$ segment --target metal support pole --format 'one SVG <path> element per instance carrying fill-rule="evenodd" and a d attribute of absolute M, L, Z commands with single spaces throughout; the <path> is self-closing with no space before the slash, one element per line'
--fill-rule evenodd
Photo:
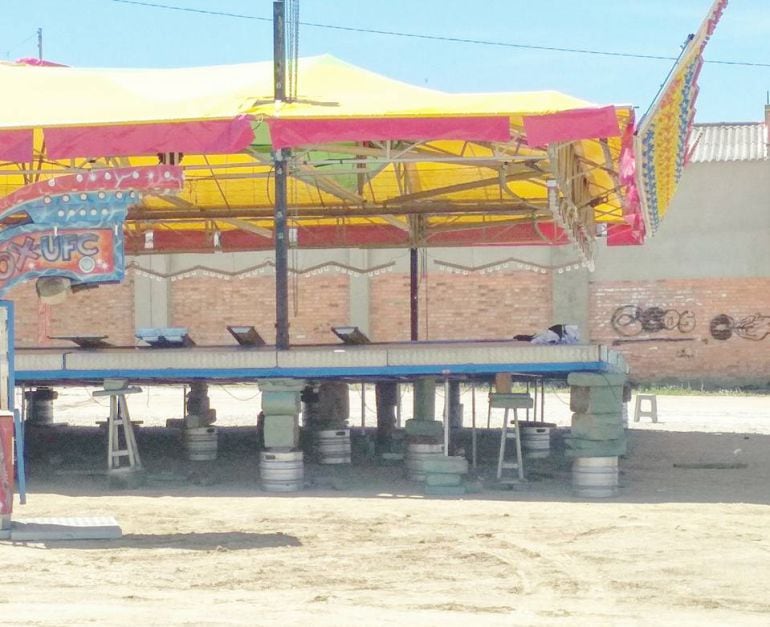
<path fill-rule="evenodd" d="M 286 155 L 285 150 L 277 149 L 274 153 L 275 198 L 274 203 L 275 263 L 276 317 L 276 349 L 285 351 L 289 348 L 288 293 L 288 256 L 287 217 L 287 188 Z M 274 0 L 273 7 L 274 62 L 274 97 L 277 109 L 285 99 L 285 67 L 286 63 L 285 36 L 285 0 Z"/>
<path fill-rule="evenodd" d="M 419 304 L 418 281 L 418 248 L 410 248 L 410 312 L 411 332 L 410 341 L 417 341 L 419 334 Z"/>
<path fill-rule="evenodd" d="M 472 409 L 472 466 L 475 470 L 477 467 L 477 443 L 476 420 L 476 396 L 475 381 L 471 381 Z"/>
<path fill-rule="evenodd" d="M 402 408 L 401 401 L 401 395 L 400 384 L 396 383 L 396 419 L 395 428 L 401 428 L 401 412 Z"/>
<path fill-rule="evenodd" d="M 545 422 L 545 379 L 541 379 L 540 382 L 540 422 Z"/>
<path fill-rule="evenodd" d="M 449 414 L 450 392 L 450 385 L 449 378 L 445 376 L 444 383 L 444 401 L 445 399 L 443 416 L 444 438 L 444 455 L 449 457 L 449 444 L 450 422 Z"/>
<path fill-rule="evenodd" d="M 363 433 L 365 430 L 365 392 L 366 384 L 362 381 L 361 388 L 361 427 Z"/>

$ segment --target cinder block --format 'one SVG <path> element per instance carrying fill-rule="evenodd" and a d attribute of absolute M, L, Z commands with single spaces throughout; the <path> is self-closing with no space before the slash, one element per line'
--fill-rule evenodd
<path fill-rule="evenodd" d="M 461 485 L 459 486 L 434 486 L 425 484 L 425 495 L 450 496 L 463 496 L 466 492 L 465 487 Z"/>
<path fill-rule="evenodd" d="M 468 474 L 468 461 L 464 457 L 458 456 L 452 456 L 450 457 L 442 457 L 435 459 L 425 460 L 423 466 L 425 473 L 446 474 Z"/>
<path fill-rule="evenodd" d="M 293 448 L 299 445 L 299 437 L 298 420 L 296 415 L 273 415 L 265 417 L 264 430 L 264 444 L 266 448 Z"/>
<path fill-rule="evenodd" d="M 625 455 L 627 450 L 626 437 L 613 440 L 606 440 L 598 441 L 581 438 L 570 437 L 565 439 L 566 449 L 566 455 L 569 457 L 608 457 Z"/>
<path fill-rule="evenodd" d="M 613 373 L 601 373 L 573 372 L 568 375 L 567 381 L 570 386 L 599 387 L 615 387 L 622 386 L 626 383 L 627 377 L 625 374 Z"/>
<path fill-rule="evenodd" d="M 299 414 L 300 408 L 300 393 L 283 391 L 262 391 L 262 410 L 266 415 L 275 414 L 279 414 L 283 415 L 290 414 Z"/>
<path fill-rule="evenodd" d="M 433 421 L 435 417 L 435 392 L 436 384 L 434 378 L 421 378 L 414 381 L 413 402 L 413 414 L 417 420 Z"/>
<path fill-rule="evenodd" d="M 433 420 L 428 420 L 410 419 L 405 422 L 405 431 L 408 436 L 421 436 L 439 438 L 443 435 L 443 425 L 441 422 Z"/>
<path fill-rule="evenodd" d="M 625 431 L 620 417 L 613 414 L 600 414 L 596 415 L 586 414 L 573 414 L 571 429 L 572 436 L 589 440 L 615 440 L 624 437 Z"/>
<path fill-rule="evenodd" d="M 600 387 L 572 386 L 570 389 L 570 408 L 572 412 L 587 414 L 598 414 L 617 413 L 619 416 L 622 412 L 622 387 Z"/>
<path fill-rule="evenodd" d="M 458 474 L 436 473 L 432 473 L 430 474 L 426 474 L 426 485 L 431 486 L 458 486 L 462 484 L 462 475 Z"/>

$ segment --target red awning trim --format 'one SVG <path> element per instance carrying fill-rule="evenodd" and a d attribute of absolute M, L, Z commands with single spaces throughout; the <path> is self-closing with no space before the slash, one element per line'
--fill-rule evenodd
<path fill-rule="evenodd" d="M 542 246 L 568 244 L 569 240 L 565 232 L 556 224 L 544 224 L 539 226 L 540 232 L 534 229 L 530 223 L 489 227 L 431 234 L 428 241 L 431 246 L 467 246 L 478 245 L 501 246 Z M 409 247 L 408 234 L 401 229 L 390 225 L 330 226 L 325 225 L 297 229 L 298 248 L 395 247 Z M 212 252 L 215 248 L 210 234 L 203 231 L 179 231 L 154 229 L 152 251 L 145 249 L 145 240 L 141 233 L 127 232 L 125 245 L 127 254 L 174 252 Z M 274 239 L 239 230 L 223 231 L 219 240 L 222 251 L 260 250 L 273 250 Z"/>
<path fill-rule="evenodd" d="M 614 105 L 598 108 L 575 109 L 544 115 L 524 116 L 523 121 L 527 137 L 527 141 L 530 146 L 544 146 L 550 143 L 574 141 L 584 139 L 588 139 L 612 137 L 620 135 L 620 130 Z"/>
<path fill-rule="evenodd" d="M 644 243 L 644 234 L 643 227 L 641 230 L 630 224 L 613 224 L 608 226 L 607 233 L 607 246 L 619 246 L 640 245 Z"/>
<path fill-rule="evenodd" d="M 69 66 L 51 61 L 36 58 L 32 57 L 25 57 L 16 60 L 16 63 L 25 65 L 41 67 L 69 67 Z"/>
<path fill-rule="evenodd" d="M 345 141 L 364 141 L 405 140 L 412 141 L 448 139 L 474 141 L 496 141 L 505 142 L 511 140 L 510 123 L 509 118 L 504 116 L 479 116 L 475 117 L 450 117 L 418 118 L 412 117 L 388 118 L 286 119 L 272 119 L 268 120 L 273 148 L 286 148 L 303 145 Z"/>
<path fill-rule="evenodd" d="M 33 154 L 33 131 L 29 129 L 15 130 L 0 131 L 0 161 L 19 162 L 28 162 L 32 160 Z"/>
<path fill-rule="evenodd" d="M 143 156 L 171 152 L 195 154 L 224 154 L 237 153 L 251 144 L 254 138 L 251 122 L 248 116 L 240 116 L 231 120 L 192 121 L 186 122 L 57 128 L 45 129 L 46 150 L 49 158 L 56 159 L 88 157 Z"/>

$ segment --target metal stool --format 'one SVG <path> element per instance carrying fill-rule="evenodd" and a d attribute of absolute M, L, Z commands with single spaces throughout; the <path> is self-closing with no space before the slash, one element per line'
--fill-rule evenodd
<path fill-rule="evenodd" d="M 647 417 L 651 418 L 653 423 L 658 423 L 656 395 L 649 395 L 637 394 L 635 402 L 634 422 L 639 422 L 642 417 Z M 643 410 L 642 408 L 642 401 L 649 401 L 649 410 Z"/>

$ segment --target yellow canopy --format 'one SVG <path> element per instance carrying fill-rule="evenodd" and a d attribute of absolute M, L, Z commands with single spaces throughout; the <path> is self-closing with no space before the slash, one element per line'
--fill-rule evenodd
<path fill-rule="evenodd" d="M 518 244 L 563 244 L 572 239 L 589 261 L 597 222 L 623 223 L 623 203 L 619 172 L 621 137 L 566 139 L 544 147 L 528 146 L 525 117 L 594 108 L 593 104 L 556 92 L 451 94 L 398 82 L 327 56 L 299 60 L 297 100 L 278 104 L 273 101 L 273 67 L 272 62 L 185 69 L 86 69 L 0 64 L 0 131 L 36 129 L 33 162 L 0 164 L 0 198 L 34 180 L 95 168 L 158 163 L 158 156 L 79 155 L 75 158 L 51 159 L 45 147 L 46 129 L 155 124 L 232 119 L 244 115 L 253 116 L 254 142 L 234 154 L 185 154 L 182 161 L 187 183 L 179 197 L 146 197 L 130 211 L 127 226 L 127 252 L 270 248 L 273 235 L 273 167 L 269 126 L 273 120 L 386 119 L 503 116 L 509 120 L 511 138 L 498 141 L 451 139 L 332 141 L 293 147 L 289 163 L 289 225 L 293 242 L 302 247 Z M 614 108 L 621 133 L 633 118 L 630 105 Z M 145 231 L 154 231 L 153 250 L 145 249 Z"/>

